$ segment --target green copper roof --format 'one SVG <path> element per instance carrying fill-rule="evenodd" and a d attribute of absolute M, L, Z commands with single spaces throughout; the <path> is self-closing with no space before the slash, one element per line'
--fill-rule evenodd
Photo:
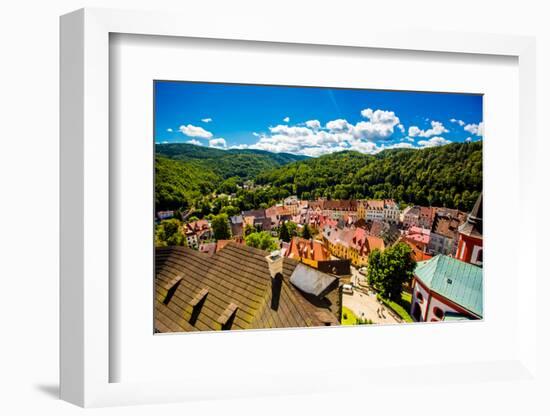
<path fill-rule="evenodd" d="M 415 275 L 427 286 L 432 290 L 473 313 L 479 317 L 483 317 L 483 274 L 481 268 L 461 261 L 448 256 L 438 255 L 427 261 L 418 262 L 415 271 Z"/>
<path fill-rule="evenodd" d="M 464 315 L 459 313 L 447 312 L 446 312 L 443 317 L 443 321 L 457 321 L 470 320 L 473 319 L 469 316 Z"/>

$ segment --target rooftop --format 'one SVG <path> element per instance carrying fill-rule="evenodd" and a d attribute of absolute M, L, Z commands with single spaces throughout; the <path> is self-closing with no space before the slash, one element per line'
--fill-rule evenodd
<path fill-rule="evenodd" d="M 322 242 L 314 240 L 308 240 L 298 237 L 293 237 L 287 250 L 285 256 L 296 259 L 304 258 L 316 261 L 322 261 L 330 259 L 330 254 L 323 244 Z"/>
<path fill-rule="evenodd" d="M 467 218 L 467 221 L 459 227 L 459 233 L 476 238 L 482 239 L 483 229 L 482 224 L 483 226 L 483 211 L 482 194 L 480 194 Z"/>
<path fill-rule="evenodd" d="M 461 261 L 448 256 L 438 255 L 427 261 L 418 262 L 415 271 L 415 276 L 423 283 L 433 291 L 448 299 L 477 316 L 483 317 L 483 273 L 481 268 Z"/>
<path fill-rule="evenodd" d="M 338 279 L 302 265 L 307 268 L 306 278 L 296 259 L 282 258 L 283 273 L 276 309 L 273 308 L 273 284 L 266 258 L 267 252 L 250 247 L 229 242 L 224 248 L 213 255 L 209 256 L 186 247 L 164 247 L 156 249 L 156 277 L 155 328 L 161 332 L 179 332 L 236 329 L 302 327 L 329 325 L 337 325 L 337 294 Z"/>

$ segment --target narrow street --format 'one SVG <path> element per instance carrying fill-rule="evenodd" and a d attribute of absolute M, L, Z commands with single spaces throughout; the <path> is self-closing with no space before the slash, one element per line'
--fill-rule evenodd
<path fill-rule="evenodd" d="M 358 290 L 354 289 L 354 293 L 352 295 L 348 294 L 343 294 L 342 301 L 342 305 L 350 309 L 358 318 L 371 320 L 374 324 L 391 324 L 400 323 L 388 310 L 388 308 L 380 304 L 376 298 L 376 294 L 370 294 L 364 293 Z"/>
<path fill-rule="evenodd" d="M 358 271 L 355 267 L 351 267 L 351 283 L 354 288 L 353 294 L 343 294 L 342 301 L 342 305 L 350 309 L 359 318 L 364 319 L 368 319 L 377 324 L 392 324 L 401 322 L 389 312 L 387 307 L 383 305 L 377 300 L 376 295 L 368 290 L 367 285 L 366 277 Z"/>

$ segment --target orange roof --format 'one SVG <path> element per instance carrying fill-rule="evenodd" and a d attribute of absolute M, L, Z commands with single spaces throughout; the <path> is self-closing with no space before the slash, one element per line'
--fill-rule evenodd
<path fill-rule="evenodd" d="M 383 250 L 385 247 L 383 240 L 377 237 L 371 236 L 367 234 L 366 230 L 359 228 L 347 228 L 341 229 L 333 227 L 334 229 L 330 231 L 328 238 L 331 242 L 344 245 L 358 251 L 360 255 L 366 255 L 376 248 Z M 324 232 L 328 231 L 326 227 Z"/>
<path fill-rule="evenodd" d="M 328 251 L 322 242 L 315 240 L 308 240 L 298 237 L 294 237 L 291 241 L 288 250 L 286 250 L 285 255 L 287 257 L 293 258 L 295 259 L 304 258 L 316 261 L 322 261 L 330 259 L 330 255 Z"/>
<path fill-rule="evenodd" d="M 403 242 L 407 244 L 412 250 L 412 256 L 414 260 L 418 262 L 421 261 L 428 260 L 432 258 L 432 256 L 426 253 L 425 253 L 412 242 L 405 239 L 404 239 L 400 241 Z"/>
<path fill-rule="evenodd" d="M 368 242 L 370 251 L 374 250 L 375 249 L 384 250 L 385 246 L 383 239 L 373 236 L 369 235 L 365 235 Z"/>
<path fill-rule="evenodd" d="M 384 208 L 384 201 L 382 200 L 369 200 L 367 201 L 368 209 L 383 210 Z"/>

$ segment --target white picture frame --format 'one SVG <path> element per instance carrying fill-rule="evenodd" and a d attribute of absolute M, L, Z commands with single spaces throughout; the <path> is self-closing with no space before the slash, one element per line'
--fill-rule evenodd
<path fill-rule="evenodd" d="M 182 25 L 183 17 L 171 13 L 127 11 L 100 9 L 83 9 L 61 17 L 61 281 L 60 321 L 61 398 L 83 407 L 180 401 L 216 397 L 232 397 L 290 393 L 328 392 L 341 387 L 337 384 L 330 387 L 319 384 L 313 375 L 282 373 L 265 382 L 238 384 L 223 375 L 205 391 L 205 380 L 181 381 L 142 382 L 138 383 L 110 382 L 110 363 L 117 358 L 109 348 L 110 329 L 110 254 L 109 249 L 110 201 L 109 112 L 109 36 L 114 33 L 140 35 L 269 42 L 394 50 L 427 51 L 439 53 L 501 55 L 517 58 L 519 67 L 519 140 L 532 140 L 536 137 L 535 124 L 535 39 L 528 37 L 465 33 L 436 33 L 428 31 L 389 30 L 348 27 L 335 33 L 328 32 L 322 27 L 288 27 L 283 33 L 274 25 L 264 22 L 260 25 L 243 17 L 241 21 L 222 22 L 214 27 L 189 19 Z M 529 311 L 536 307 L 536 285 L 539 277 L 534 262 L 522 262 L 527 254 L 521 251 L 517 262 L 527 265 L 522 278 L 525 284 L 518 288 L 518 316 L 513 317 L 521 322 L 516 356 L 504 361 L 486 361 L 458 364 L 451 361 L 427 368 L 431 373 L 443 374 L 448 373 L 467 382 L 466 373 L 491 379 L 503 374 L 508 378 L 520 380 L 534 377 L 536 373 L 536 321 L 530 317 Z M 536 239 L 536 229 L 527 215 L 529 203 L 533 201 L 534 183 L 528 179 L 535 173 L 535 146 L 521 146 L 518 155 L 520 174 L 517 196 L 520 200 L 520 221 L 523 231 L 518 244 L 526 246 Z M 407 378 L 412 369 L 383 367 L 380 371 L 371 370 L 367 379 L 388 380 L 397 375 Z M 352 379 L 363 377 L 361 371 L 332 370 L 337 377 L 347 376 Z"/>

